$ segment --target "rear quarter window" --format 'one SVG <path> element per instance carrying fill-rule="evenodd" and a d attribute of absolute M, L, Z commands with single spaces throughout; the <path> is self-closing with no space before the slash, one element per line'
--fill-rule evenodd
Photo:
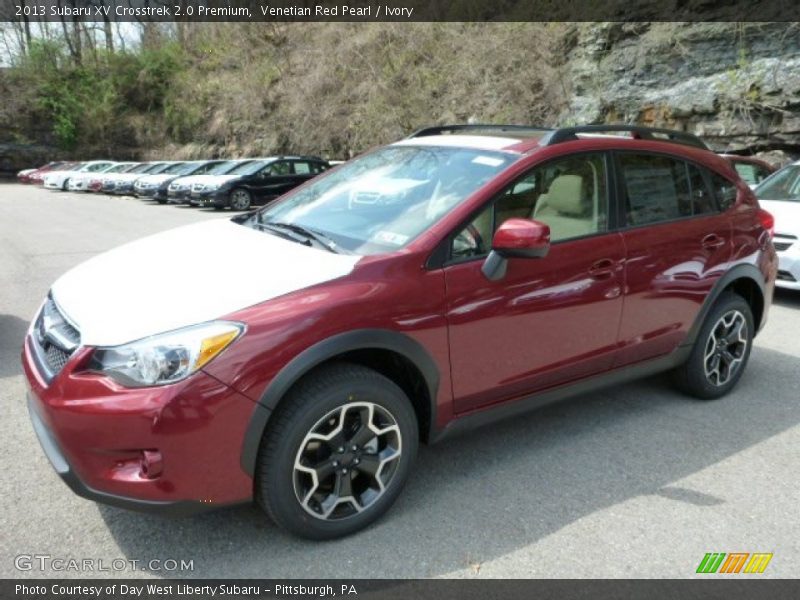
<path fill-rule="evenodd" d="M 738 192 L 735 184 L 727 179 L 715 173 L 710 173 L 710 179 L 712 186 L 713 192 L 720 210 L 725 211 L 732 207 L 736 202 Z"/>

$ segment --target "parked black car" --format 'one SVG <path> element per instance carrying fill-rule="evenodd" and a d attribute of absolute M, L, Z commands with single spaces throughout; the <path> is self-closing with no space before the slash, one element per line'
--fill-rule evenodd
<path fill-rule="evenodd" d="M 193 186 L 191 196 L 193 204 L 201 206 L 212 206 L 218 209 L 230 206 L 233 210 L 247 210 L 254 204 L 262 204 L 272 200 L 328 169 L 330 164 L 321 158 L 312 156 L 282 156 L 258 159 L 248 164 L 241 165 L 226 175 L 221 175 L 206 183 Z"/>

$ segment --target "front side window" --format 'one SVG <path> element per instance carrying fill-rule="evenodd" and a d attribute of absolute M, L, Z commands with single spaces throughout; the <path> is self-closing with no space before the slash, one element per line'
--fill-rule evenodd
<path fill-rule="evenodd" d="M 605 160 L 603 154 L 583 154 L 556 160 L 536 168 L 514 183 L 501 194 L 471 222 L 454 236 L 451 243 L 451 258 L 455 260 L 484 256 L 490 251 L 492 237 L 499 226 L 509 218 L 535 219 L 546 223 L 550 228 L 552 241 L 556 242 L 590 235 L 607 231 L 607 190 Z"/>
<path fill-rule="evenodd" d="M 376 254 L 399 250 L 428 229 L 475 191 L 519 158 L 517 154 L 488 150 L 430 146 L 397 145 L 386 147 L 346 163 L 335 170 L 259 211 L 249 222 L 256 227 L 266 224 L 286 224 L 321 233 L 334 242 L 338 248 L 359 254 Z"/>
<path fill-rule="evenodd" d="M 271 176 L 282 176 L 291 174 L 291 164 L 286 161 L 281 161 L 270 164 L 264 171 L 265 174 Z"/>
<path fill-rule="evenodd" d="M 755 193 L 758 198 L 764 200 L 783 200 L 796 202 L 800 201 L 800 165 L 790 165 L 782 169 L 771 176 L 755 189 Z"/>

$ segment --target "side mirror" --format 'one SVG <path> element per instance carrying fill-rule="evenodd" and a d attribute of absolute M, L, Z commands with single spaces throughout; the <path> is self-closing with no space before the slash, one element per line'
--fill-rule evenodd
<path fill-rule="evenodd" d="M 505 276 L 508 258 L 540 258 L 547 255 L 550 245 L 550 229 L 548 225 L 539 221 L 519 218 L 513 218 L 505 221 L 497 230 L 492 241 L 492 250 L 486 259 L 482 267 L 482 272 L 489 280 L 496 281 Z"/>

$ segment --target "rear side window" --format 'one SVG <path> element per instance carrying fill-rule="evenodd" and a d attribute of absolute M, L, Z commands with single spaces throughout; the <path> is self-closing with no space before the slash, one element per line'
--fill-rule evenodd
<path fill-rule="evenodd" d="M 737 196 L 737 189 L 734 183 L 719 175 L 711 172 L 710 177 L 712 186 L 717 203 L 722 211 L 728 210 L 735 204 Z"/>
<path fill-rule="evenodd" d="M 665 156 L 649 155 L 621 154 L 620 159 L 625 197 L 626 223 L 635 226 L 663 222 L 688 217 L 715 213 L 719 210 L 715 194 L 709 187 L 709 177 L 707 171 L 695 165 L 678 159 Z"/>
<path fill-rule="evenodd" d="M 692 215 L 691 189 L 685 163 L 664 156 L 648 155 L 621 154 L 620 161 L 626 198 L 625 205 L 628 225 L 642 225 L 677 219 Z"/>
<path fill-rule="evenodd" d="M 692 198 L 692 209 L 693 215 L 711 214 L 717 212 L 717 205 L 714 198 L 707 185 L 706 180 L 700 168 L 692 164 L 687 164 L 690 182 Z"/>

